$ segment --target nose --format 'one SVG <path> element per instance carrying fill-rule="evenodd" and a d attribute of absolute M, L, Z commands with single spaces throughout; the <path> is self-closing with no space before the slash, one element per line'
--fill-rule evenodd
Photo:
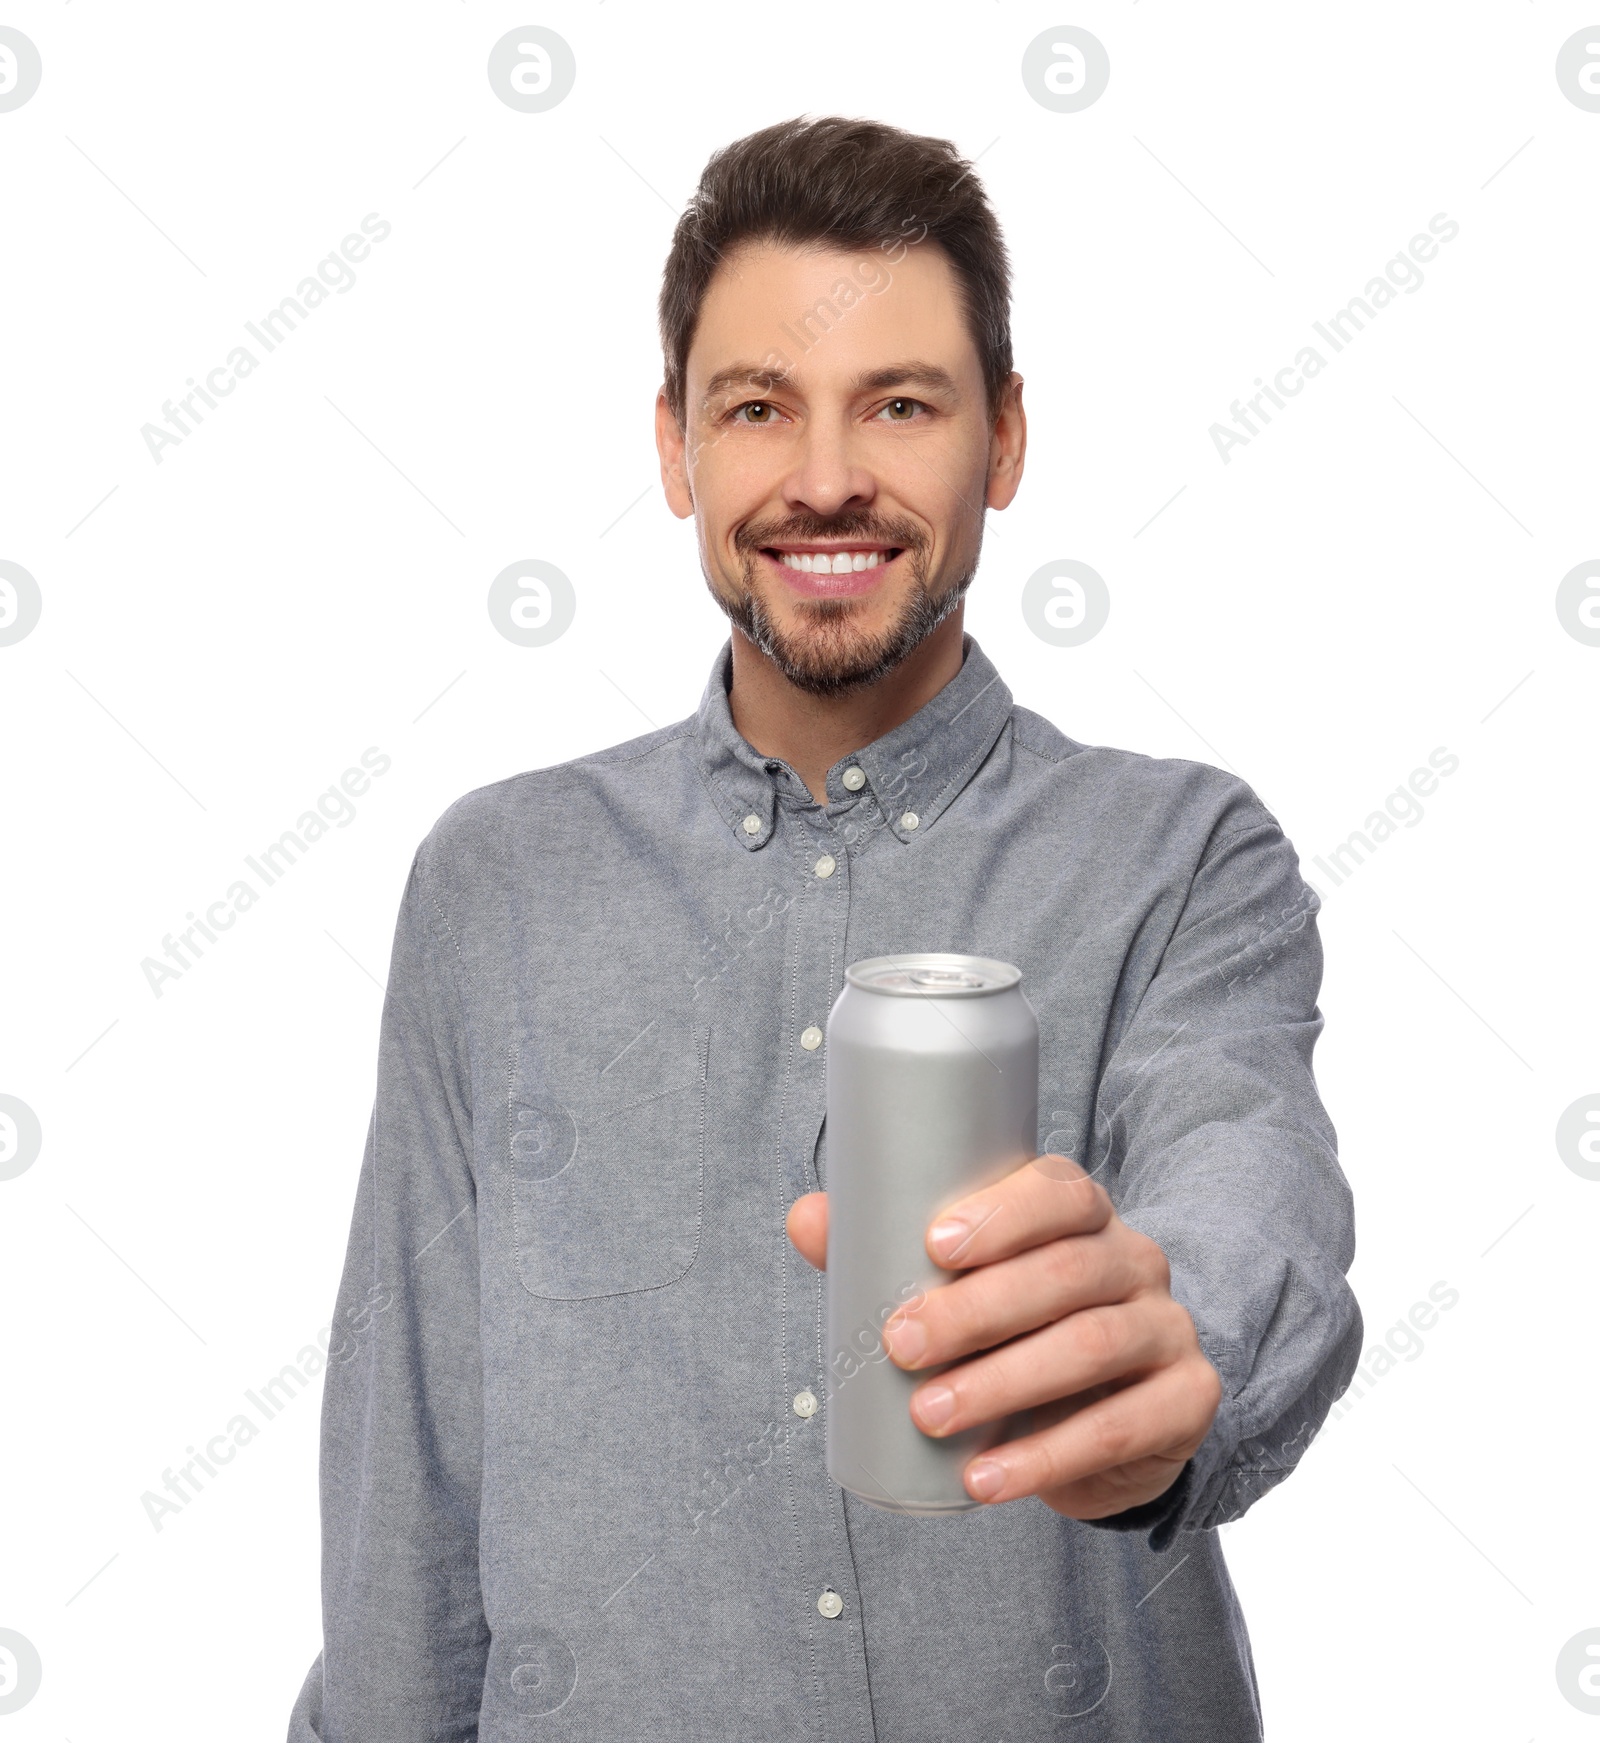
<path fill-rule="evenodd" d="M 828 518 L 869 505 L 876 497 L 876 478 L 864 462 L 850 418 L 846 415 L 838 418 L 814 417 L 806 422 L 782 489 L 787 506 Z"/>

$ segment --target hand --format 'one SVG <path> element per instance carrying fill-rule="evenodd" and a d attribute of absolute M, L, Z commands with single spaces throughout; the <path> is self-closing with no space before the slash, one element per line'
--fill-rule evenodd
<path fill-rule="evenodd" d="M 1223 1393 L 1219 1376 L 1201 1350 L 1191 1316 L 1170 1294 L 1170 1266 L 1157 1243 L 1122 1223 L 1104 1189 L 1068 1158 L 1045 1155 L 947 1208 L 929 1227 L 924 1245 L 935 1264 L 963 1274 L 926 1292 L 887 1320 L 883 1333 L 890 1358 L 907 1371 L 956 1362 L 913 1393 L 910 1408 L 916 1426 L 936 1438 L 1016 1412 L 1032 1410 L 1032 1432 L 974 1457 L 962 1475 L 973 1499 L 994 1503 L 1035 1495 L 1063 1516 L 1094 1520 L 1155 1499 L 1169 1489 L 1210 1429 Z M 818 1270 L 826 1266 L 827 1194 L 817 1191 L 792 1203 L 785 1223 L 793 1245 Z"/>

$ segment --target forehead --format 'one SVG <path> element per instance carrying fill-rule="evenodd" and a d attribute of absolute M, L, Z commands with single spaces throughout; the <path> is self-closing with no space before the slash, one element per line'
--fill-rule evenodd
<path fill-rule="evenodd" d="M 893 359 L 913 356 L 938 362 L 959 379 L 981 378 L 981 364 L 966 324 L 959 282 L 944 250 L 927 241 L 910 248 L 841 250 L 755 241 L 729 251 L 708 285 L 686 363 L 690 390 L 733 362 L 768 363 L 778 357 L 796 382 L 818 385 L 860 374 Z"/>

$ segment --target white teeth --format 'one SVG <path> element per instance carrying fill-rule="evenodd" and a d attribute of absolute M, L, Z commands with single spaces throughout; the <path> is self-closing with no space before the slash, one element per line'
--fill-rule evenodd
<path fill-rule="evenodd" d="M 886 560 L 885 552 L 875 550 L 866 551 L 827 553 L 781 552 L 781 560 L 785 566 L 806 573 L 843 574 L 868 569 L 879 565 Z"/>

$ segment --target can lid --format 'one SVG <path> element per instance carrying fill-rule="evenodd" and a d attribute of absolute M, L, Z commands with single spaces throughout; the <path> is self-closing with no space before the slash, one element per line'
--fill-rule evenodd
<path fill-rule="evenodd" d="M 1019 968 L 996 959 L 946 952 L 928 952 L 876 957 L 851 964 L 846 971 L 847 982 L 861 990 L 903 996 L 942 997 L 973 997 L 1009 989 L 1018 985 L 1023 977 Z"/>

